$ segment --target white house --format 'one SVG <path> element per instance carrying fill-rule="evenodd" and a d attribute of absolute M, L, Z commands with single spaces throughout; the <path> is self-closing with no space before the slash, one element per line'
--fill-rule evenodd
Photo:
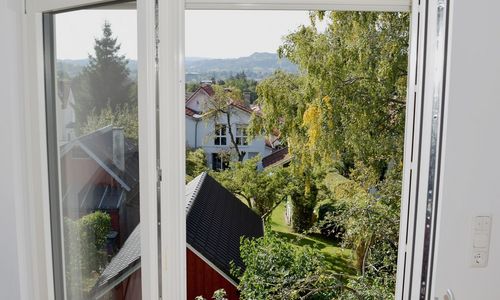
<path fill-rule="evenodd" d="M 186 100 L 185 116 L 186 118 L 186 146 L 190 148 L 203 148 L 206 154 L 208 166 L 215 170 L 220 169 L 224 169 L 228 164 L 228 155 L 222 155 L 235 152 L 230 136 L 225 115 L 218 116 L 217 118 L 208 116 L 204 112 L 208 106 L 207 102 L 214 94 L 213 88 L 209 85 L 203 85 Z M 230 125 L 239 149 L 245 153 L 244 159 L 252 158 L 258 155 L 264 157 L 273 152 L 273 145 L 265 136 L 258 136 L 251 140 L 247 137 L 247 127 L 253 112 L 252 108 L 241 104 L 231 103 L 229 106 L 231 121 Z"/>
<path fill-rule="evenodd" d="M 75 138 L 75 126 L 76 122 L 75 111 L 75 101 L 72 90 L 70 86 L 70 82 L 66 81 L 60 81 L 57 85 L 56 104 L 57 128 L 58 140 L 61 145 L 68 142 Z"/>

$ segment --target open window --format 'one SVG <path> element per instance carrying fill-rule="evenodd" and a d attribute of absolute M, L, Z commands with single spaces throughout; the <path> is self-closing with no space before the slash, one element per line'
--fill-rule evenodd
<path fill-rule="evenodd" d="M 34 86 L 30 90 L 37 113 L 32 128 L 33 141 L 49 159 L 40 161 L 33 152 L 34 161 L 44 173 L 43 177 L 30 179 L 46 200 L 37 205 L 45 215 L 34 220 L 46 230 L 38 238 L 48 253 L 38 258 L 50 261 L 37 274 L 58 299 L 108 296 L 125 291 L 118 298 L 141 294 L 144 299 L 185 299 L 189 289 L 190 268 L 196 263 L 198 273 L 209 272 L 221 277 L 220 286 L 228 291 L 236 287 L 239 278 L 226 269 L 223 249 L 205 249 L 198 243 L 202 236 L 188 236 L 192 229 L 186 218 L 186 194 L 191 192 L 190 211 L 203 215 L 196 205 L 206 203 L 218 191 L 225 202 L 223 206 L 242 216 L 240 229 L 255 237 L 263 235 L 262 218 L 273 221 L 275 209 L 279 209 L 285 222 L 294 222 L 292 195 L 283 195 L 285 202 L 262 209 L 258 220 L 251 208 L 258 203 L 258 195 L 228 195 L 226 186 L 220 184 L 207 172 L 195 177 L 186 187 L 185 170 L 187 127 L 185 102 L 188 60 L 184 59 L 185 51 L 185 7 L 201 14 L 218 9 L 249 12 L 262 13 L 267 10 L 296 11 L 320 11 L 314 16 L 318 26 L 325 11 L 383 11 L 385 15 L 400 17 L 411 9 L 407 1 L 357 1 L 353 3 L 318 1 L 312 4 L 291 1 L 245 3 L 240 1 L 178 1 L 158 2 L 139 0 L 137 4 L 119 1 L 112 6 L 86 7 L 96 1 L 29 1 L 28 10 L 28 41 L 33 46 L 27 55 L 34 62 L 31 77 Z M 438 0 L 414 4 L 402 34 L 407 43 L 408 77 L 396 84 L 405 87 L 388 96 L 388 114 L 396 114 L 398 102 L 405 101 L 404 144 L 398 144 L 403 166 L 402 193 L 396 294 L 398 299 L 425 298 L 431 294 L 433 242 L 435 229 L 440 136 L 443 89 L 443 74 L 446 51 L 447 4 Z M 93 84 L 114 93 L 126 85 L 131 89 L 119 97 L 97 94 L 98 105 L 76 94 L 73 81 L 80 74 L 88 76 L 97 65 L 99 46 L 112 46 L 113 34 L 109 34 L 107 42 L 96 34 L 95 49 L 90 49 L 91 56 L 84 66 L 65 65 L 61 42 L 76 49 L 81 34 L 55 34 L 64 16 L 75 22 L 77 12 L 105 13 L 113 10 L 124 14 L 137 7 L 137 73 L 130 72 L 132 57 L 120 58 L 119 49 L 112 56 L 129 69 L 128 73 L 117 68 Z M 237 151 L 227 162 L 230 170 L 233 161 L 242 164 L 251 159 L 261 159 L 250 171 L 265 172 L 266 166 L 276 167 L 280 172 L 293 166 L 298 150 L 306 151 L 312 144 L 301 149 L 285 140 L 284 128 L 276 130 L 283 118 L 273 126 L 268 126 L 265 135 L 259 136 L 242 122 L 232 123 L 211 140 L 220 147 L 224 137 L 228 148 Z M 248 105 L 259 98 L 258 90 L 242 90 L 240 102 L 226 102 L 241 115 L 266 113 L 266 108 Z M 314 136 L 315 126 L 328 126 L 328 115 L 318 116 L 310 105 L 298 114 L 308 137 Z M 92 270 L 85 264 L 101 256 L 85 254 L 88 259 L 73 261 L 90 245 L 107 256 Z M 319 88 L 317 108 L 328 107 L 331 95 Z M 135 220 L 137 232 L 122 229 L 123 214 Z M 357 77 L 344 79 L 344 84 L 360 84 L 365 81 L 360 71 Z M 380 199 L 377 187 L 367 186 L 366 191 L 375 202 Z M 116 76 L 127 79 L 123 85 L 107 84 L 106 79 Z M 106 289 L 97 295 L 94 288 L 105 277 L 113 281 L 105 281 Z M 118 258 L 128 266 L 105 272 Z M 123 106 L 135 93 L 137 102 L 117 110 L 116 99 Z M 398 167 L 396 160 L 378 166 L 386 171 Z M 138 199 L 131 213 L 121 208 L 134 198 Z M 384 21 L 373 23 L 373 33 L 384 31 Z M 366 134 L 384 124 L 379 123 L 365 124 Z M 81 21 L 83 31 L 90 30 L 91 17 Z M 131 259 L 124 254 L 130 245 L 138 255 Z M 213 235 L 247 236 L 232 232 L 216 231 Z M 126 116 L 121 123 L 120 114 L 135 110 L 135 117 Z M 293 40 L 281 55 L 293 54 Z M 109 224 L 96 235 L 98 229 L 91 226 L 97 223 Z M 83 103 L 87 104 L 88 114 L 77 115 Z M 88 85 L 85 89 L 87 97 L 98 90 Z M 434 97 L 430 97 L 424 83 L 434 87 Z M 214 83 L 213 78 L 200 78 L 203 84 Z M 134 191 L 129 180 L 135 180 L 140 189 Z M 191 119 L 202 115 L 190 108 Z M 70 250 L 72 238 L 81 244 Z M 201 137 L 196 135 L 194 145 L 201 146 Z M 233 220 L 220 214 L 221 223 Z M 388 117 L 385 124 L 402 121 Z M 110 26 L 103 23 L 103 38 Z M 263 148 L 251 148 L 256 140 Z M 201 122 L 193 125 L 199 129 L 206 125 Z M 135 158 L 138 166 L 130 164 L 130 158 Z M 121 36 L 134 35 L 130 29 Z M 90 233 L 91 242 L 82 242 Z M 302 65 L 302 71 L 314 71 Z M 103 220 L 89 216 L 103 215 Z M 361 153 L 370 148 L 358 147 Z M 91 121 L 104 126 L 91 126 Z M 87 174 L 91 164 L 95 170 Z M 291 93 L 296 85 L 287 87 Z M 208 290 L 202 296 L 211 297 Z M 319 57 L 310 56 L 312 62 Z M 307 92 L 300 96 L 311 97 Z M 137 91 L 132 87 L 135 80 Z"/>

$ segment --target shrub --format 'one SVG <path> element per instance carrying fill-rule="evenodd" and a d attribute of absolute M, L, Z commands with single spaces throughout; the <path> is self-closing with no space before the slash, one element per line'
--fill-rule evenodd
<path fill-rule="evenodd" d="M 239 289 L 241 293 L 240 298 L 244 300 L 262 299 L 271 300 L 278 300 L 313 299 L 317 300 L 336 299 L 340 295 L 341 291 L 347 289 L 339 275 L 325 268 L 324 257 L 320 251 L 307 246 L 301 247 L 295 247 L 272 232 L 267 231 L 264 237 L 256 239 L 242 239 L 241 256 L 247 268 L 243 271 L 236 269 L 232 272 L 240 278 Z"/>

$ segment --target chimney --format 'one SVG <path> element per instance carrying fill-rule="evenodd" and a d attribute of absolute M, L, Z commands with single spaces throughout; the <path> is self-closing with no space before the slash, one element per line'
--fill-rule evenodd
<path fill-rule="evenodd" d="M 123 128 L 113 128 L 112 130 L 113 142 L 113 162 L 121 171 L 125 171 L 125 163 L 124 146 L 125 148 L 124 141 L 124 133 Z"/>
<path fill-rule="evenodd" d="M 250 104 L 251 102 L 251 92 L 249 91 L 244 91 L 243 94 L 243 96 L 245 103 Z"/>

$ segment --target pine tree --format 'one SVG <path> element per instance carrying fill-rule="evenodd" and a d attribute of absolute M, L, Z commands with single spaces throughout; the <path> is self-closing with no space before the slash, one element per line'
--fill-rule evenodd
<path fill-rule="evenodd" d="M 102 36 L 95 39 L 94 51 L 93 55 L 89 54 L 89 63 L 83 70 L 80 76 L 75 80 L 77 93 L 77 109 L 79 114 L 79 118 L 83 123 L 91 112 L 99 113 L 105 108 L 110 107 L 114 110 L 119 106 L 128 103 L 135 105 L 137 98 L 136 94 L 130 91 L 133 84 L 129 77 L 128 61 L 124 56 L 119 54 L 121 46 L 113 36 L 110 23 L 106 21 L 103 27 Z"/>

